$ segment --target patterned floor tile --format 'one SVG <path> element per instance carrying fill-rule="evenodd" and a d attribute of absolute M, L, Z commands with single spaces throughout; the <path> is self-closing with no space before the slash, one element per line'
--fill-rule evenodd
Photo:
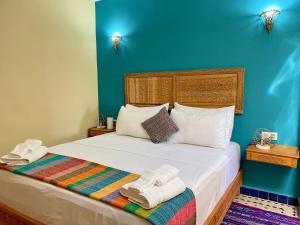
<path fill-rule="evenodd" d="M 266 210 L 273 212 L 278 213 L 289 216 L 296 217 L 300 217 L 300 211 L 298 207 L 271 201 L 269 200 L 261 199 L 261 198 L 244 195 L 240 194 L 241 195 L 238 195 L 234 201 L 235 202 L 251 206 Z"/>

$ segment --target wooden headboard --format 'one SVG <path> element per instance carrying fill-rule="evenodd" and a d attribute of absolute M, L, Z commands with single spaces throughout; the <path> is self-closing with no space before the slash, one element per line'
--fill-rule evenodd
<path fill-rule="evenodd" d="M 139 73 L 129 74 L 125 75 L 125 103 L 141 106 L 149 106 L 158 105 L 169 102 L 171 107 L 173 107 L 175 102 L 189 106 L 197 107 L 216 108 L 234 105 L 236 106 L 236 113 L 241 114 L 243 113 L 244 81 L 244 68 L 239 68 L 235 69 L 222 69 L 200 70 L 186 71 L 164 72 Z"/>

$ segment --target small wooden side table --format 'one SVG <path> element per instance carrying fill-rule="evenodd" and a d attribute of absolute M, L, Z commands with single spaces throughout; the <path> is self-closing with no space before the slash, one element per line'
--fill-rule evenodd
<path fill-rule="evenodd" d="M 278 145 L 272 145 L 270 150 L 263 150 L 257 149 L 255 145 L 249 145 L 247 148 L 247 160 L 249 160 L 272 164 L 277 165 L 294 168 L 297 168 L 297 164 L 299 157 L 299 150 L 297 147 Z"/>
<path fill-rule="evenodd" d="M 115 131 L 115 129 L 108 129 L 102 128 L 92 127 L 94 128 L 90 128 L 88 131 L 88 137 L 92 137 L 105 134 L 110 133 Z"/>

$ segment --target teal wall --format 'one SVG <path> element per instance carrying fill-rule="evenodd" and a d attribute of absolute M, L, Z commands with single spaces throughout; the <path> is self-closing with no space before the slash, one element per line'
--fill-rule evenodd
<path fill-rule="evenodd" d="M 258 128 L 262 127 L 279 132 L 279 143 L 290 145 L 299 145 L 300 99 L 300 0 L 242 0 L 187 0 L 103 0 L 96 3 L 96 12 L 97 32 L 100 112 L 107 116 L 117 116 L 118 111 L 124 100 L 124 87 L 123 81 L 125 73 L 134 72 L 166 71 L 215 68 L 245 67 L 245 113 L 241 116 L 236 116 L 233 140 L 241 144 L 243 151 L 244 185 L 296 197 L 300 197 L 300 169 L 292 169 L 245 161 L 245 147 L 251 140 L 253 132 Z M 267 7 L 274 4 L 282 8 L 282 14 L 277 18 L 274 29 L 269 35 L 265 30 L 262 23 L 257 15 Z M 115 31 L 123 34 L 123 40 L 118 53 L 113 50 L 110 38 Z"/>

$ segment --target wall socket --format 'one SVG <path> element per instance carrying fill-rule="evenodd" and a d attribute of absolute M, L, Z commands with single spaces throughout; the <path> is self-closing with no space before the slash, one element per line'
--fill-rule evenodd
<path fill-rule="evenodd" d="M 278 139 L 278 133 L 276 132 L 262 132 L 262 138 L 265 139 L 269 138 L 273 141 L 277 141 Z"/>

